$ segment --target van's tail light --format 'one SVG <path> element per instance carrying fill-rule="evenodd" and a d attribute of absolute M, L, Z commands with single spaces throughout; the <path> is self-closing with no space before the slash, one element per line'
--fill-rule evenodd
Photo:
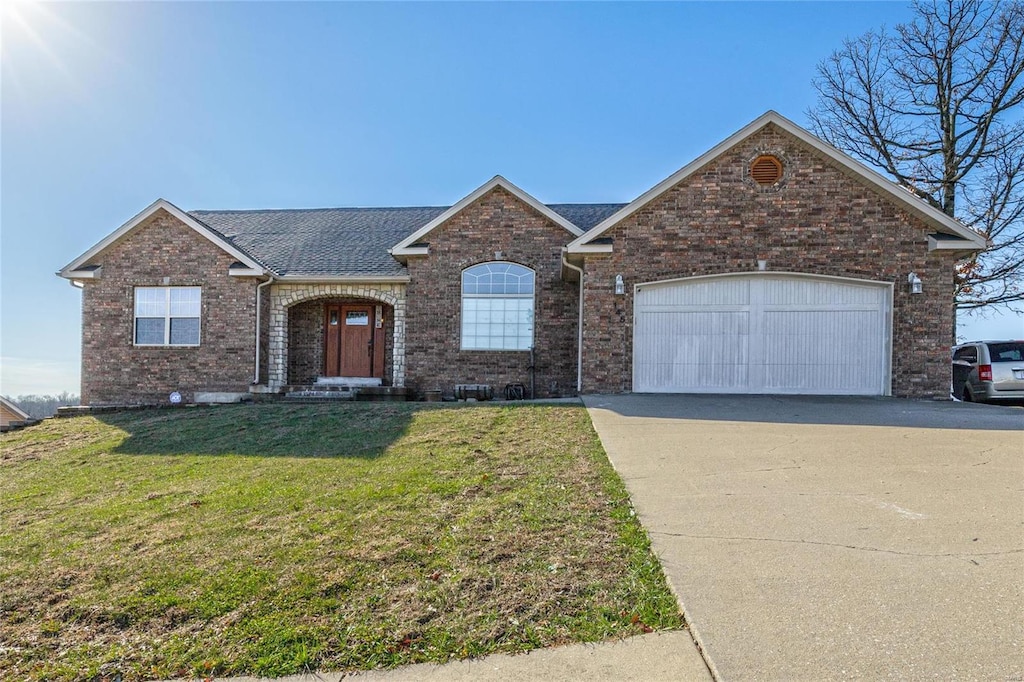
<path fill-rule="evenodd" d="M 992 381 L 993 377 L 992 371 L 992 367 L 989 363 L 984 365 L 979 365 L 978 369 L 979 377 L 980 381 Z"/>

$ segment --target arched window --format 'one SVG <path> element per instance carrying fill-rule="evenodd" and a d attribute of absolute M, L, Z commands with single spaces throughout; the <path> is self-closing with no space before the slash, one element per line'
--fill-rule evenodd
<path fill-rule="evenodd" d="M 461 349 L 466 350 L 527 350 L 533 346 L 535 271 L 517 264 L 506 262 L 490 262 L 472 266 L 462 272 L 462 330 Z"/>

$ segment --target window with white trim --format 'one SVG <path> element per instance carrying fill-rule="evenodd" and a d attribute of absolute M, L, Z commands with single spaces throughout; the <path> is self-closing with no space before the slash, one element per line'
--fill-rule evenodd
<path fill-rule="evenodd" d="M 462 326 L 461 349 L 466 350 L 527 350 L 533 346 L 535 274 L 533 270 L 514 263 L 504 262 L 487 262 L 467 268 L 462 274 Z"/>
<path fill-rule="evenodd" d="M 201 287 L 136 287 L 134 291 L 134 344 L 140 346 L 196 346 L 200 344 Z"/>

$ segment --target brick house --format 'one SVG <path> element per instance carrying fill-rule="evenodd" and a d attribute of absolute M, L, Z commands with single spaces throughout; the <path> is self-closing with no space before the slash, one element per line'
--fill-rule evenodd
<path fill-rule="evenodd" d="M 355 381 L 451 394 L 457 384 L 488 384 L 499 394 L 508 383 L 532 386 L 537 397 L 606 392 L 688 392 L 948 396 L 953 273 L 956 262 L 985 247 L 985 239 L 776 113 L 769 111 L 629 204 L 544 204 L 498 175 L 451 207 L 371 208 L 186 212 L 160 199 L 57 273 L 83 289 L 82 404 L 163 403 L 175 391 L 187 402 L 207 395 L 234 400 L 249 392 L 278 392 L 291 385 Z"/>

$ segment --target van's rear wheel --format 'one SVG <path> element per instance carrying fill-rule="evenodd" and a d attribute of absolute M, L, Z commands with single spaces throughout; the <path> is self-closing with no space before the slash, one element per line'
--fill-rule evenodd
<path fill-rule="evenodd" d="M 973 398 L 967 385 L 965 385 L 962 392 L 962 398 L 963 402 L 974 402 Z"/>

